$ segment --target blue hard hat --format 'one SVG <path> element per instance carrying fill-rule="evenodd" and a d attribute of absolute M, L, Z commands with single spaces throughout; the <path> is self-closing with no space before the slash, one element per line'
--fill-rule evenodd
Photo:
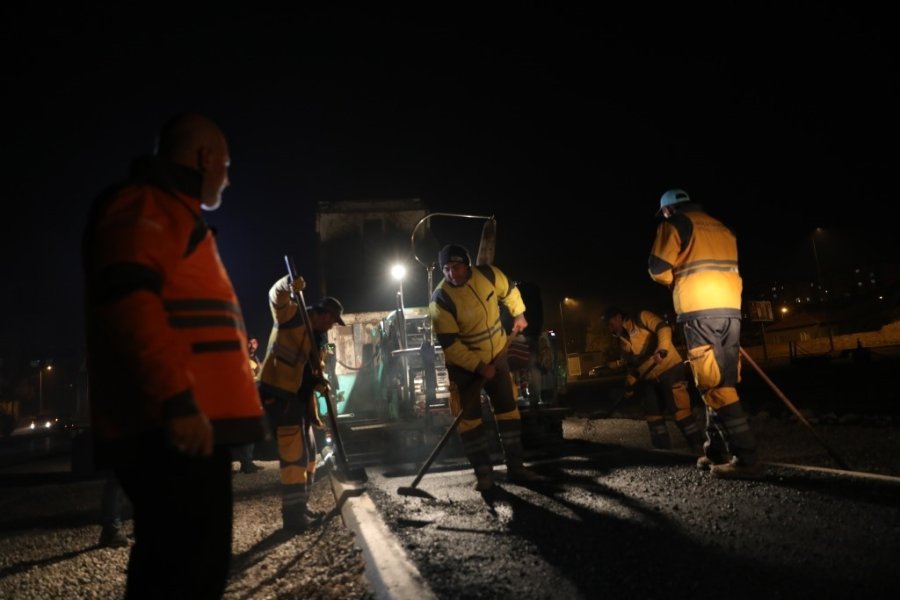
<path fill-rule="evenodd" d="M 689 195 L 684 190 L 678 189 L 672 189 L 665 192 L 660 199 L 660 208 L 657 214 L 660 214 L 661 210 L 665 207 L 681 203 L 690 201 Z"/>

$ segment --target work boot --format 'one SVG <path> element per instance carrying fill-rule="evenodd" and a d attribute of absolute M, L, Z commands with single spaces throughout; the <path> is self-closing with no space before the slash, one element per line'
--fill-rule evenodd
<path fill-rule="evenodd" d="M 264 469 L 260 466 L 252 462 L 248 463 L 242 464 L 241 469 L 240 467 L 240 472 L 244 474 L 252 474 Z"/>
<path fill-rule="evenodd" d="M 128 539 L 119 527 L 107 525 L 102 528 L 100 536 L 97 544 L 104 547 L 114 548 L 125 547 L 129 545 Z"/>
<path fill-rule="evenodd" d="M 672 445 L 670 436 L 666 422 L 663 418 L 656 418 L 653 420 L 648 420 L 647 423 L 650 435 L 651 445 L 657 449 L 671 449 Z"/>
<path fill-rule="evenodd" d="M 696 462 L 697 469 L 701 470 L 706 471 L 710 470 L 712 466 L 717 465 L 727 464 L 729 462 L 729 458 L 724 458 L 720 461 L 715 461 L 711 458 L 705 455 L 699 457 Z"/>
<path fill-rule="evenodd" d="M 298 515 L 293 515 L 289 518 L 285 518 L 283 522 L 283 530 L 292 533 L 303 533 L 318 526 L 321 520 L 310 517 L 305 511 Z"/>
<path fill-rule="evenodd" d="M 309 509 L 306 502 L 293 505 L 287 510 L 282 509 L 283 527 L 284 530 L 292 533 L 301 533 L 316 527 L 321 523 L 321 518 L 314 515 L 320 514 Z"/>
<path fill-rule="evenodd" d="M 703 443 L 701 453 L 704 455 L 697 459 L 696 465 L 699 470 L 709 470 L 714 465 L 725 464 L 732 460 L 732 455 L 729 451 L 727 444 L 714 425 L 707 426 L 707 440 Z"/>
<path fill-rule="evenodd" d="M 507 479 L 511 482 L 519 484 L 525 484 L 545 482 L 546 478 L 520 464 L 521 465 L 508 465 L 507 470 Z"/>
<path fill-rule="evenodd" d="M 305 514 L 301 514 L 300 516 L 293 517 L 289 519 L 285 519 L 283 525 L 283 530 L 284 530 L 290 533 L 302 533 L 310 529 L 313 525 L 313 520 Z"/>
<path fill-rule="evenodd" d="M 715 477 L 725 479 L 761 480 L 765 478 L 765 470 L 762 464 L 758 462 L 751 464 L 742 463 L 737 458 L 733 458 L 728 463 L 712 465 L 710 469 L 711 474 Z"/>
<path fill-rule="evenodd" d="M 308 507 L 304 507 L 304 514 L 311 519 L 316 521 L 320 520 L 324 517 L 326 513 L 318 511 L 312 509 Z"/>
<path fill-rule="evenodd" d="M 492 489 L 494 484 L 493 471 L 492 467 L 489 465 L 487 466 L 480 466 L 475 468 L 476 481 L 475 490 L 481 492 L 486 492 Z"/>

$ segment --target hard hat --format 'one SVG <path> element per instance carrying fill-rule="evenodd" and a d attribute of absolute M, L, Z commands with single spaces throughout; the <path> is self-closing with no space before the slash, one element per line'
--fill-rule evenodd
<path fill-rule="evenodd" d="M 661 214 L 662 209 L 668 206 L 691 201 L 688 195 L 684 190 L 678 189 L 672 189 L 665 192 L 660 199 L 660 208 L 657 214 Z"/>

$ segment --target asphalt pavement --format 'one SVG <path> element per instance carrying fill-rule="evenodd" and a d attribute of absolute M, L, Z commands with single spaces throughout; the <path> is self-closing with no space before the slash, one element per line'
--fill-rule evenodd
<path fill-rule="evenodd" d="M 462 457 L 448 450 L 418 482 L 422 497 L 398 493 L 413 482 L 421 463 L 366 466 L 366 482 L 347 482 L 332 474 L 327 495 L 317 486 L 312 502 L 319 511 L 334 506 L 341 518 L 329 518 L 320 530 L 285 540 L 278 532 L 277 462 L 268 461 L 260 474 L 236 476 L 235 570 L 227 598 L 283 597 L 364 598 L 695 598 L 726 594 L 729 598 L 832 597 L 897 598 L 900 588 L 895 572 L 900 553 L 900 431 L 895 422 L 861 417 L 852 423 L 816 423 L 817 430 L 861 472 L 839 471 L 821 444 L 794 420 L 755 415 L 752 419 L 768 474 L 763 482 L 720 481 L 697 469 L 672 423 L 673 451 L 650 450 L 646 426 L 626 402 L 612 418 L 586 418 L 610 399 L 594 389 L 576 415 L 564 422 L 564 442 L 528 451 L 527 462 L 547 480 L 527 487 L 506 482 L 502 463 L 497 455 L 498 486 L 491 495 L 474 491 L 474 476 Z M 0 588 L 15 598 L 116 597 L 122 588 L 128 549 L 99 550 L 95 548 L 99 484 L 70 471 L 71 457 L 60 455 L 0 470 L 2 518 Z"/>
<path fill-rule="evenodd" d="M 764 481 L 721 481 L 695 469 L 695 457 L 685 453 L 572 439 L 551 452 L 532 454 L 531 465 L 548 480 L 528 487 L 504 482 L 502 466 L 498 465 L 500 483 L 491 495 L 474 492 L 474 477 L 466 464 L 446 462 L 424 477 L 419 485 L 431 498 L 398 494 L 399 487 L 409 486 L 415 474 L 414 466 L 367 469 L 366 494 L 382 522 L 378 529 L 394 562 L 403 558 L 411 587 L 383 597 L 492 598 L 700 598 L 725 594 L 730 598 L 791 597 L 838 597 L 897 598 L 900 586 L 895 570 L 900 553 L 900 478 L 769 461 Z M 644 424 L 630 420 L 606 420 L 604 427 L 625 427 L 634 440 L 647 435 Z M 367 544 L 378 549 L 377 538 Z"/>

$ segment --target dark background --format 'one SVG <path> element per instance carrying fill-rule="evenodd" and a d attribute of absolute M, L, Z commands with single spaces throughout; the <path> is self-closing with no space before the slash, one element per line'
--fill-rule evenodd
<path fill-rule="evenodd" d="M 817 247 L 820 270 L 896 262 L 894 149 L 897 137 L 897 55 L 887 14 L 817 4 L 717 3 L 701 8 L 599 8 L 437 5 L 425 9 L 285 9 L 208 7 L 176 10 L 159 5 L 120 3 L 36 11 L 7 4 L 1 18 L 6 114 L 3 136 L 2 341 L 6 362 L 83 354 L 79 237 L 90 201 L 104 187 L 123 178 L 133 157 L 151 152 L 158 124 L 180 110 L 200 111 L 220 123 L 231 143 L 232 181 L 219 211 L 207 214 L 242 303 L 251 336 L 266 338 L 271 321 L 265 301 L 269 285 L 284 272 L 283 255 L 292 254 L 317 299 L 314 211 L 319 201 L 420 198 L 431 211 L 497 216 L 497 264 L 512 278 L 539 286 L 548 325 L 554 325 L 562 296 L 671 310 L 669 293 L 645 274 L 660 194 L 678 186 L 737 231 L 746 298 L 763 292 L 775 281 L 814 280 L 813 230 L 824 228 Z M 442 243 L 460 241 L 476 254 L 481 221 L 434 222 L 433 232 Z M 363 256 L 346 269 L 385 269 L 398 256 Z M 427 290 L 414 280 L 406 288 L 408 306 L 424 303 Z M 367 305 L 362 289 L 358 297 L 342 298 L 349 311 L 392 308 Z"/>

